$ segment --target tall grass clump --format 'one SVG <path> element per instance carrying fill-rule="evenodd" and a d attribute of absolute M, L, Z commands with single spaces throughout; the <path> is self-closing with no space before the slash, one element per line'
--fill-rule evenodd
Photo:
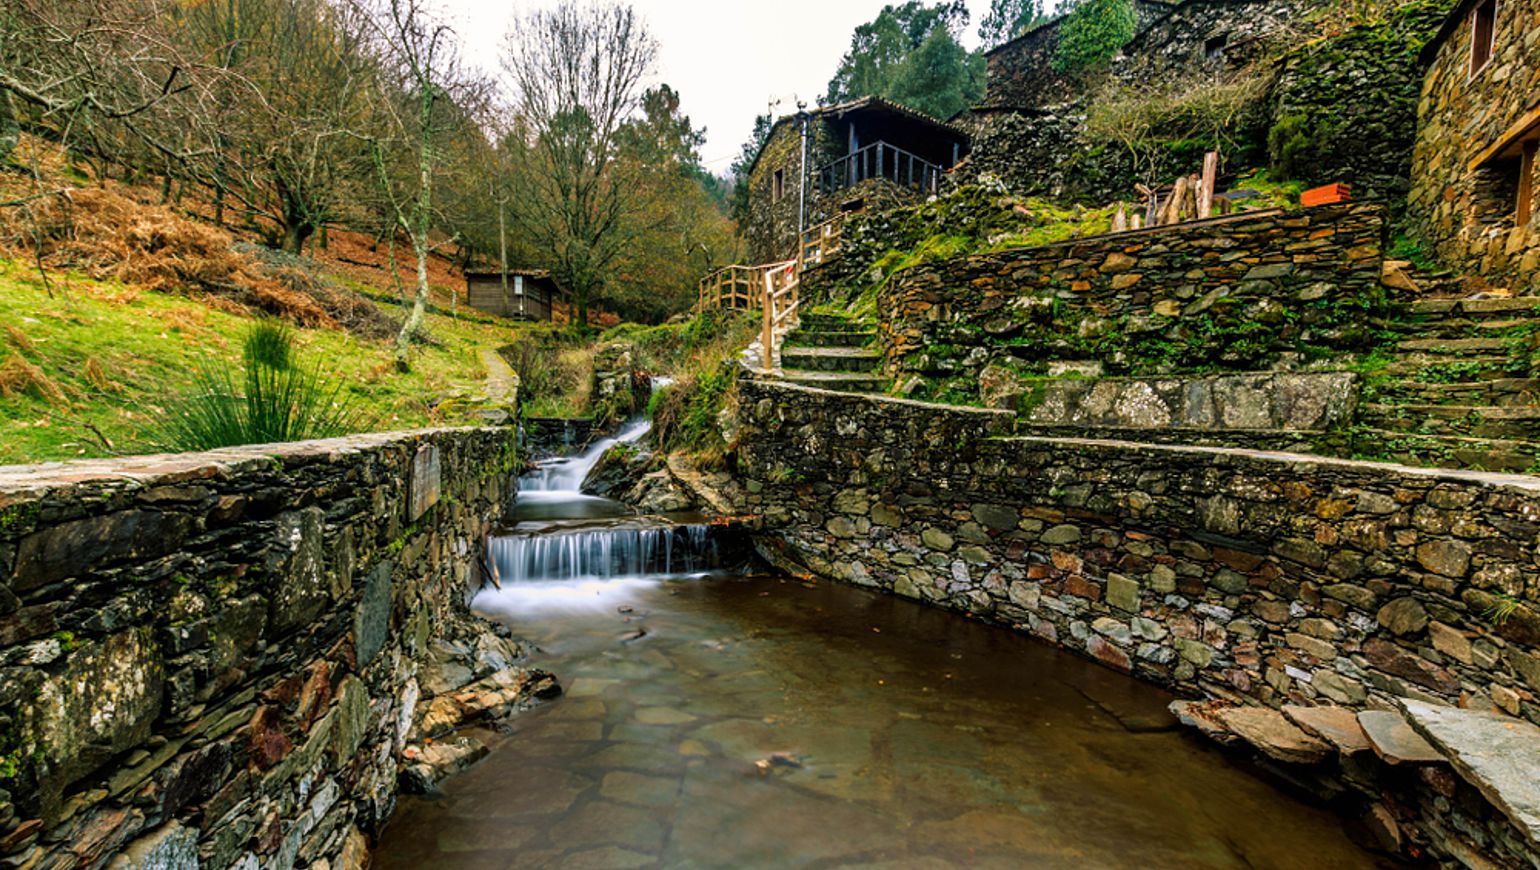
<path fill-rule="evenodd" d="M 163 448 L 175 451 L 193 451 L 248 444 L 278 443 L 340 436 L 358 431 L 366 423 L 361 414 L 345 399 L 342 382 L 332 383 L 322 377 L 320 361 L 308 368 L 301 365 L 295 355 L 293 335 L 285 325 L 263 320 L 250 329 L 243 343 L 241 372 L 237 373 L 227 366 L 204 363 L 194 370 L 192 388 L 167 406 L 158 437 Z"/>

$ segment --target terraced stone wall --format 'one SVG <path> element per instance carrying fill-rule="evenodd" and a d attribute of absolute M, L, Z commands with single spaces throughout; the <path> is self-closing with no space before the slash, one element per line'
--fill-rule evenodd
<path fill-rule="evenodd" d="M 485 536 L 511 494 L 515 455 L 509 429 L 468 429 L 370 436 L 191 455 L 0 468 L 0 865 L 12 867 L 190 867 L 358 867 L 366 857 L 365 838 L 393 808 L 400 754 L 419 699 L 418 661 L 441 631 L 463 615 Z"/>
<path fill-rule="evenodd" d="M 1160 374 L 1214 370 L 1261 371 L 1309 354 L 1326 356 L 1367 347 L 1371 339 L 1369 316 L 1385 304 L 1380 279 L 1385 228 L 1381 208 L 1371 205 L 1341 205 L 1295 212 L 1267 212 L 928 263 L 898 272 L 878 294 L 879 336 L 890 372 L 896 376 L 921 375 L 964 397 L 977 396 L 979 374 L 990 364 L 1041 375 L 1054 360 L 1087 360 L 1099 362 L 1108 374 Z"/>
<path fill-rule="evenodd" d="M 1540 478 L 1435 470 L 1229 449 L 1010 437 L 1011 415 L 749 381 L 740 384 L 739 464 L 749 492 L 747 508 L 762 515 L 771 549 L 821 575 L 996 621 L 1179 692 L 1272 707 L 1298 703 L 1384 710 L 1397 697 L 1500 710 L 1540 723 Z M 1507 828 L 1477 811 L 1460 835 L 1500 856 Z M 1441 802 L 1430 794 L 1424 813 L 1449 824 L 1449 791 Z"/>

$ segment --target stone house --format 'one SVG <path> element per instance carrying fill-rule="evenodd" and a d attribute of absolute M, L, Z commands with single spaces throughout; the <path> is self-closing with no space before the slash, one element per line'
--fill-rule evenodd
<path fill-rule="evenodd" d="M 502 272 L 498 270 L 466 270 L 467 302 L 471 307 L 490 314 L 517 319 L 548 322 L 552 320 L 559 289 L 549 270 L 508 269 L 505 286 Z"/>
<path fill-rule="evenodd" d="M 1427 68 L 1420 107 L 1409 210 L 1414 226 L 1435 254 L 1449 265 L 1512 285 L 1516 292 L 1540 293 L 1540 209 L 1536 209 L 1537 152 L 1540 148 L 1540 0 L 1464 0 L 1454 9 L 1421 56 Z"/>
<path fill-rule="evenodd" d="M 789 259 L 797 255 L 801 231 L 845 212 L 884 209 L 917 202 L 939 190 L 943 176 L 967 153 L 970 141 L 964 130 L 918 111 L 881 98 L 869 97 L 778 119 L 749 171 L 749 220 L 744 232 L 752 262 L 761 263 Z"/>
<path fill-rule="evenodd" d="M 1114 195 L 1122 183 L 1088 192 L 1089 179 L 1109 172 L 1069 168 L 1065 156 L 1090 149 L 1082 134 L 1087 107 L 1109 79 L 1131 85 L 1143 85 L 1242 68 L 1262 56 L 1279 39 L 1292 37 L 1299 25 L 1330 0 L 1135 0 L 1137 26 L 1135 35 L 1105 67 L 1093 71 L 1061 73 L 1053 69 L 1052 59 L 1058 44 L 1062 17 L 1046 23 L 987 53 L 987 91 L 980 105 L 954 121 L 973 135 L 973 153 L 954 179 L 963 184 L 987 174 L 1001 179 L 1014 190 L 1058 197 L 1073 194 Z"/>

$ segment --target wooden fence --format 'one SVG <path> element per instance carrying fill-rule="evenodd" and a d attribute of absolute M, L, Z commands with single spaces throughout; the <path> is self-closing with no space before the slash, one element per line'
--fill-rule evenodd
<path fill-rule="evenodd" d="M 708 274 L 699 282 L 699 295 L 696 311 L 714 309 L 749 310 L 760 307 L 763 293 L 763 275 L 770 266 L 754 266 L 732 265 Z"/>
<path fill-rule="evenodd" d="M 843 237 L 844 216 L 840 215 L 810 228 L 803 233 L 799 255 L 800 268 L 819 265 L 837 253 Z"/>

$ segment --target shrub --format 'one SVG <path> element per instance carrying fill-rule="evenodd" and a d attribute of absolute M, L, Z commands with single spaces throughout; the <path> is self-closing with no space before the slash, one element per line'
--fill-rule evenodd
<path fill-rule="evenodd" d="M 1054 70 L 1063 73 L 1093 69 L 1104 64 L 1135 36 L 1137 28 L 1137 14 L 1133 0 L 1077 0 L 1060 25 L 1059 40 L 1051 60 Z"/>
<path fill-rule="evenodd" d="M 365 427 L 366 421 L 342 396 L 342 383 L 330 384 L 321 376 L 321 361 L 308 369 L 296 364 L 292 335 L 282 325 L 261 322 L 248 333 L 243 348 L 243 371 L 239 379 L 227 365 L 205 363 L 194 371 L 192 389 L 168 405 L 158 435 L 162 447 L 174 451 L 193 451 L 248 444 L 277 443 L 345 435 Z"/>

